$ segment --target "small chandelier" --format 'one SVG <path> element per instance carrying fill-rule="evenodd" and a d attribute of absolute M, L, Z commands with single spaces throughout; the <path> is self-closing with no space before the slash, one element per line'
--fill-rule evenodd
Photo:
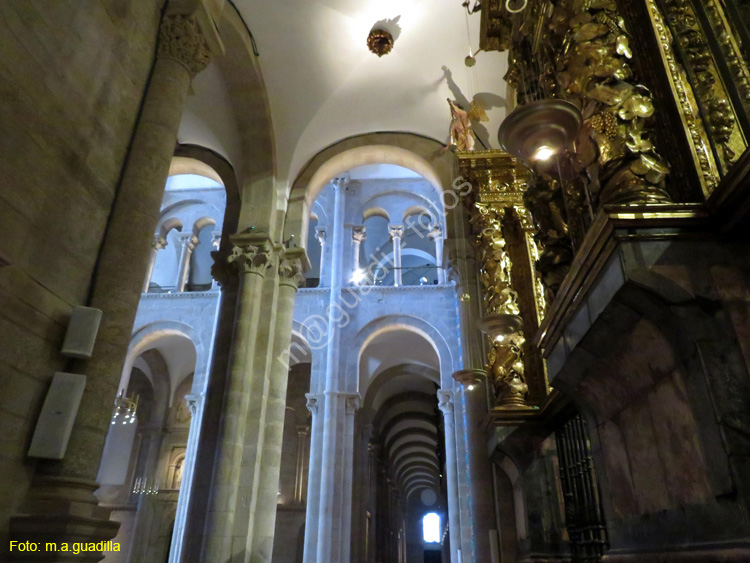
<path fill-rule="evenodd" d="M 130 424 L 134 423 L 138 404 L 138 395 L 125 396 L 125 391 L 123 388 L 114 401 L 115 408 L 111 420 L 111 425 L 115 425 L 118 421 L 124 424 Z"/>
<path fill-rule="evenodd" d="M 394 41 L 393 36 L 387 31 L 383 29 L 377 29 L 375 28 L 370 31 L 367 40 L 368 49 L 379 57 L 389 53 L 393 49 Z"/>
<path fill-rule="evenodd" d="M 140 477 L 136 479 L 133 489 L 133 494 L 140 495 L 155 495 L 159 494 L 160 484 L 158 479 L 149 479 L 145 477 Z"/>

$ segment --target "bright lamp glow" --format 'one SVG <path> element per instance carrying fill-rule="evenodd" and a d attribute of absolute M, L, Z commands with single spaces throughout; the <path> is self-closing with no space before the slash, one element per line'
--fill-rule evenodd
<path fill-rule="evenodd" d="M 351 279 L 352 283 L 358 285 L 363 282 L 366 276 L 366 273 L 364 269 L 358 269 L 353 272 Z"/>
<path fill-rule="evenodd" d="M 554 149 L 546 145 L 539 148 L 534 155 L 534 160 L 547 160 L 552 157 L 555 153 Z"/>
<path fill-rule="evenodd" d="M 428 513 L 423 518 L 423 534 L 424 542 L 429 543 L 435 543 L 440 542 L 440 518 L 438 514 L 434 513 Z"/>

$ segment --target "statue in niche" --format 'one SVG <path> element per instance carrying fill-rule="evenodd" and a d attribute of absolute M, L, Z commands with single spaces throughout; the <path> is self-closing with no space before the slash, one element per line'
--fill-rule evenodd
<path fill-rule="evenodd" d="M 185 457 L 183 456 L 177 460 L 175 467 L 172 483 L 172 489 L 180 489 L 181 485 L 183 474 L 184 463 Z"/>
<path fill-rule="evenodd" d="M 183 398 L 178 404 L 175 413 L 175 422 L 178 424 L 182 424 L 189 423 L 191 417 L 191 413 L 187 403 L 187 400 Z"/>

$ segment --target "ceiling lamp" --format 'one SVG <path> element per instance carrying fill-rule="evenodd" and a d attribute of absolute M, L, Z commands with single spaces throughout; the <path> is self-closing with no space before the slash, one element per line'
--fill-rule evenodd
<path fill-rule="evenodd" d="M 387 31 L 383 29 L 372 29 L 369 34 L 367 40 L 368 49 L 379 57 L 389 53 L 392 49 L 394 44 L 393 36 Z"/>
<path fill-rule="evenodd" d="M 549 98 L 532 102 L 518 107 L 505 118 L 499 129 L 498 137 L 501 147 L 509 153 L 527 162 L 547 160 L 568 148 L 578 136 L 582 125 L 582 116 L 580 110 L 569 102 L 554 98 Z"/>

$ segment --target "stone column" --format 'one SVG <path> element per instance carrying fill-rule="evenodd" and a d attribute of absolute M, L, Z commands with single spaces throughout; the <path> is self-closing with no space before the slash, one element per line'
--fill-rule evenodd
<path fill-rule="evenodd" d="M 359 270 L 360 264 L 360 248 L 361 244 L 366 238 L 366 230 L 364 226 L 354 226 L 352 229 L 352 274 L 355 274 Z"/>
<path fill-rule="evenodd" d="M 104 312 L 92 359 L 71 362 L 67 370 L 87 375 L 86 389 L 82 399 L 64 460 L 38 463 L 34 481 L 18 517 L 11 522 L 11 536 L 16 539 L 43 542 L 99 541 L 113 537 L 118 527 L 118 523 L 109 521 L 109 511 L 98 507 L 93 493 L 97 487 L 95 481 L 116 393 L 148 267 L 150 251 L 185 101 L 193 76 L 205 68 L 210 59 L 208 43 L 194 16 L 166 15 L 161 22 L 157 54 L 115 198 L 96 270 L 93 277 L 88 305 Z M 69 562 L 90 559 L 90 554 L 68 555 Z M 85 530 L 74 524 L 86 518 Z"/>
<path fill-rule="evenodd" d="M 212 237 L 211 246 L 213 250 L 218 252 L 220 250 L 220 246 L 222 234 L 221 231 L 212 231 Z M 219 289 L 219 284 L 218 279 L 212 278 L 212 284 L 211 289 Z"/>
<path fill-rule="evenodd" d="M 189 273 L 191 256 L 194 249 L 199 243 L 199 239 L 191 232 L 186 233 L 179 233 L 178 240 L 181 246 L 181 251 L 179 260 L 175 285 L 176 292 L 183 292 L 187 283 Z"/>
<path fill-rule="evenodd" d="M 191 415 L 191 419 L 189 431 L 183 470 L 183 476 L 180 488 L 177 504 L 168 563 L 180 563 L 184 544 L 184 534 L 190 497 L 193 486 L 193 476 L 203 416 L 204 394 L 190 394 L 185 396 Z"/>
<path fill-rule="evenodd" d="M 267 271 L 273 264 L 270 243 L 260 235 L 243 235 L 232 236 L 234 246 L 228 259 L 229 263 L 237 265 L 240 277 L 240 285 L 235 326 L 229 371 L 226 387 L 222 423 L 218 443 L 205 531 L 206 535 L 202 559 L 209 561 L 227 561 L 245 549 L 244 537 L 237 540 L 241 545 L 233 545 L 233 529 L 239 494 L 241 469 L 251 394 L 253 390 L 253 366 L 261 307 L 260 302 L 264 279 Z"/>
<path fill-rule="evenodd" d="M 157 235 L 152 242 L 151 253 L 149 257 L 149 262 L 147 268 L 147 272 L 144 281 L 142 292 L 146 293 L 148 292 L 158 252 L 158 251 L 163 249 L 167 246 L 167 242 L 166 238 Z"/>
<path fill-rule="evenodd" d="M 326 372 L 324 398 L 323 434 L 322 438 L 319 500 L 318 535 L 316 549 L 318 563 L 336 563 L 331 554 L 338 554 L 338 545 L 340 529 L 333 526 L 334 519 L 337 461 L 340 456 L 336 452 L 340 445 L 340 437 L 338 432 L 340 405 L 339 383 L 340 328 L 334 318 L 335 312 L 341 305 L 342 270 L 344 241 L 343 232 L 345 201 L 346 179 L 338 178 L 332 183 L 335 191 L 331 271 L 331 286 L 328 311 L 328 324 L 329 334 L 326 352 Z"/>
<path fill-rule="evenodd" d="M 326 227 L 316 227 L 316 237 L 319 243 L 321 248 L 320 252 L 319 273 L 319 286 L 330 285 L 328 281 L 324 279 L 325 265 L 326 263 L 325 256 L 327 229 Z"/>
<path fill-rule="evenodd" d="M 402 282 L 401 257 L 401 242 L 405 228 L 401 225 L 389 225 L 388 229 L 393 242 L 393 257 L 394 279 L 394 285 L 399 286 L 403 285 Z"/>
<path fill-rule="evenodd" d="M 341 518 L 342 527 L 341 538 L 341 555 L 340 560 L 342 563 L 350 561 L 351 547 L 351 528 L 352 506 L 353 474 L 354 419 L 356 411 L 360 408 L 360 397 L 357 393 L 346 398 L 345 409 L 345 423 L 344 434 L 345 438 L 344 451 L 344 479 L 343 486 Z"/>
<path fill-rule="evenodd" d="M 457 463 L 453 406 L 453 391 L 440 389 L 438 393 L 438 406 L 444 416 L 445 454 L 445 466 L 447 485 L 448 501 L 450 545 L 451 552 L 450 563 L 459 563 L 457 550 L 460 549 L 460 532 L 457 481 Z"/>
<path fill-rule="evenodd" d="M 442 228 L 438 225 L 434 225 L 428 235 L 435 243 L 436 260 L 438 281 L 441 285 L 446 283 L 446 279 L 445 269 L 443 266 L 443 256 L 444 238 Z"/>
<path fill-rule="evenodd" d="M 308 440 L 310 430 L 310 426 L 297 426 L 298 436 L 298 441 L 295 483 L 294 502 L 303 504 L 305 467 L 305 461 L 307 452 Z"/>
<path fill-rule="evenodd" d="M 311 427 L 310 453 L 305 533 L 303 562 L 312 563 L 316 558 L 315 547 L 318 535 L 319 499 L 318 490 L 321 470 L 320 459 L 321 433 L 320 428 L 321 421 L 318 415 L 321 394 L 306 393 L 307 401 L 306 405 L 312 416 Z"/>
<path fill-rule="evenodd" d="M 496 531 L 494 511 L 493 481 L 491 463 L 487 454 L 483 427 L 488 413 L 487 390 L 487 374 L 484 370 L 468 369 L 455 372 L 452 377 L 463 385 L 463 410 L 465 414 L 465 431 L 469 460 L 468 464 L 472 526 L 475 559 L 479 561 L 491 561 L 490 531 Z"/>
<path fill-rule="evenodd" d="M 289 366 L 288 361 L 288 352 L 291 342 L 295 295 L 298 288 L 304 281 L 303 273 L 308 264 L 304 249 L 294 248 L 285 250 L 279 264 L 279 285 L 273 341 L 273 357 L 269 375 L 267 396 L 264 402 L 265 410 L 265 417 L 263 421 L 263 433 L 262 448 L 259 456 L 260 466 L 254 512 L 250 517 L 253 527 L 251 539 L 250 560 L 259 563 L 271 562 L 275 526 L 283 436 Z"/>

